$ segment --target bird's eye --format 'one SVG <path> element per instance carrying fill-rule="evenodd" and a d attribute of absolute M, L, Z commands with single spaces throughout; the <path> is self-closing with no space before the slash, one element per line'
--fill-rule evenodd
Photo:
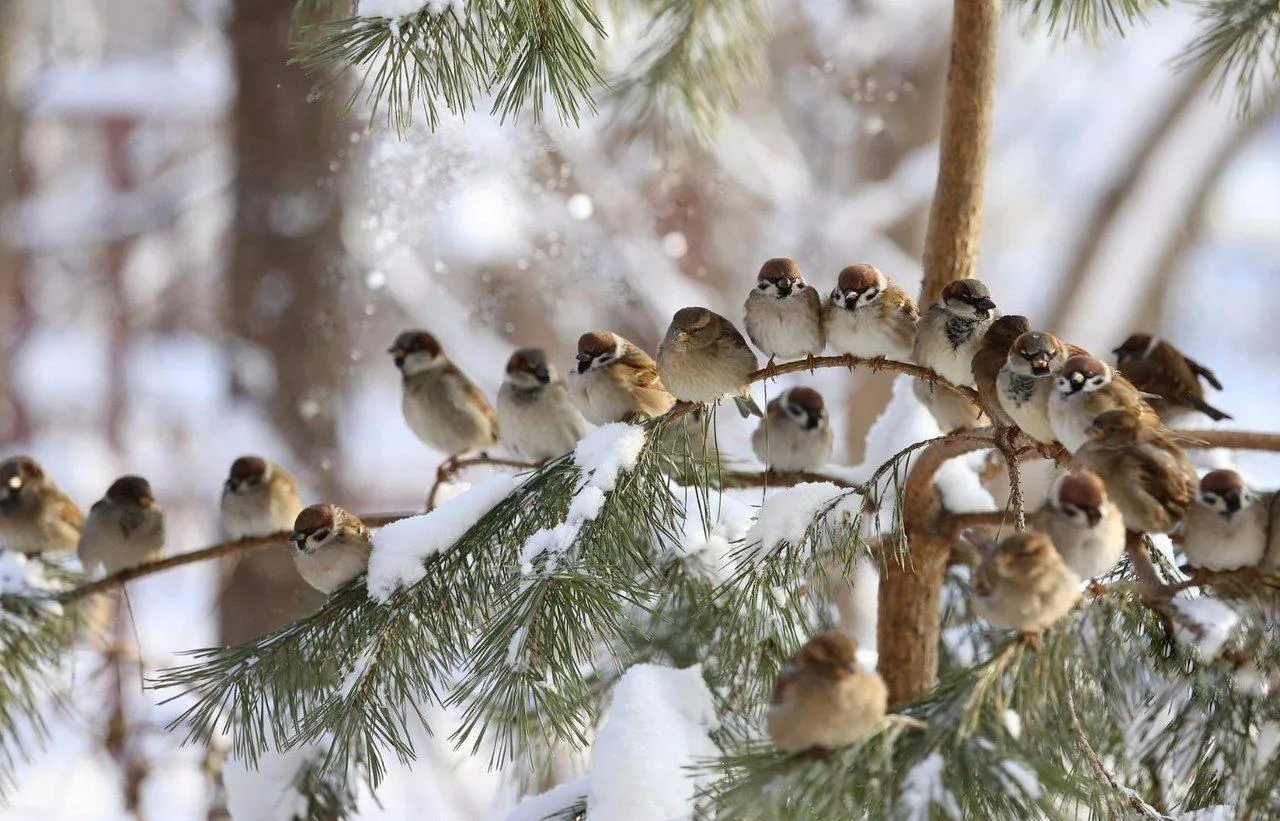
<path fill-rule="evenodd" d="M 760 291 L 766 291 L 770 288 L 770 283 L 766 281 L 767 282 L 760 282 L 757 286 Z"/>
<path fill-rule="evenodd" d="M 318 542 L 323 541 L 328 538 L 330 534 L 330 530 L 326 529 L 318 530 L 312 535 L 311 540 Z"/>
<path fill-rule="evenodd" d="M 1211 494 L 1205 494 L 1201 497 L 1204 503 L 1210 505 L 1214 504 L 1215 500 L 1215 496 Z"/>
<path fill-rule="evenodd" d="M 862 302 L 869 303 L 878 296 L 880 292 L 877 287 L 872 287 L 865 291 L 862 297 Z"/>

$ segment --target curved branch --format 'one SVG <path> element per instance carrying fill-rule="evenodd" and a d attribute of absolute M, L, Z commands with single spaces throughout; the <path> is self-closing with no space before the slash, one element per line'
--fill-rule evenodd
<path fill-rule="evenodd" d="M 1183 448 L 1219 448 L 1276 452 L 1280 452 L 1280 434 L 1230 430 L 1178 430 L 1174 432 L 1188 441 L 1181 441 Z"/>

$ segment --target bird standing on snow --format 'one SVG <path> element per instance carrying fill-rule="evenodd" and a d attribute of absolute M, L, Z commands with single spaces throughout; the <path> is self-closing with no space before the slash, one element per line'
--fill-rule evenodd
<path fill-rule="evenodd" d="M 445 355 L 435 337 L 425 331 L 411 330 L 400 334 L 388 350 L 402 374 L 402 411 L 408 426 L 419 439 L 430 447 L 445 454 L 452 460 L 469 451 L 484 449 L 498 443 L 498 430 L 496 413 L 482 393 Z"/>
<path fill-rule="evenodd" d="M 293 557 L 296 568 L 303 579 L 318 591 L 328 595 L 366 571 L 372 548 L 372 536 L 368 528 L 356 517 L 336 505 L 322 504 L 308 507 L 299 513 L 289 538 L 294 545 Z"/>
<path fill-rule="evenodd" d="M 658 350 L 657 363 L 663 382 L 678 400 L 699 403 L 714 403 L 724 397 L 732 397 L 742 416 L 764 416 L 749 390 L 750 375 L 757 369 L 758 361 L 739 331 L 722 316 L 702 307 L 686 307 L 677 311 Z"/>
<path fill-rule="evenodd" d="M 806 387 L 796 387 L 786 391 L 768 403 L 766 414 L 752 435 L 751 442 L 754 453 L 772 472 L 813 472 L 821 469 L 830 459 L 833 449 L 834 436 L 822 397 L 818 392 Z"/>
<path fill-rule="evenodd" d="M 816 289 L 806 283 L 802 273 L 795 261 L 787 258 L 775 258 L 765 262 L 758 273 L 757 284 L 750 293 L 745 303 L 745 327 L 752 342 L 770 358 L 767 367 L 772 367 L 777 358 L 788 360 L 818 355 L 825 346 L 822 323 L 821 299 Z"/>
<path fill-rule="evenodd" d="M 854 744 L 868 736 L 885 715 L 887 708 L 887 689 L 879 674 L 863 667 L 856 659 L 857 643 L 848 635 L 838 631 L 830 631 L 811 639 L 789 661 L 777 678 L 766 717 L 769 734 L 775 745 L 789 753 L 813 749 L 832 750 Z"/>
<path fill-rule="evenodd" d="M 76 549 L 85 516 L 78 507 L 47 475 L 42 467 L 33 459 L 23 456 L 15 456 L 0 462 L 0 547 L 29 555 L 68 553 Z"/>
<path fill-rule="evenodd" d="M 263 537 L 289 531 L 303 506 L 296 481 L 285 469 L 274 463 L 257 456 L 245 456 L 234 460 L 224 485 L 220 503 L 223 527 L 231 538 Z"/>
<path fill-rule="evenodd" d="M 499 391 L 497 402 L 498 421 L 505 443 L 522 458 L 536 463 L 558 457 L 572 450 L 587 430 L 586 422 L 575 406 L 566 385 L 542 349 L 526 348 L 515 351 L 507 362 L 504 381 Z"/>

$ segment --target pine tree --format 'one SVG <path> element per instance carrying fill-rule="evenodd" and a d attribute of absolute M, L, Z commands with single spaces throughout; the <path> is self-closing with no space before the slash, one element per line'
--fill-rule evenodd
<path fill-rule="evenodd" d="M 647 663 L 700 667 L 716 719 L 702 718 L 715 750 L 698 764 L 698 807 L 719 817 L 1060 817 L 1081 813 L 1156 818 L 1223 805 L 1241 819 L 1279 813 L 1280 757 L 1276 756 L 1279 579 L 1255 570 L 1185 575 L 1150 537 L 1130 533 L 1126 559 L 1038 642 L 983 627 L 967 609 L 968 568 L 955 544 L 963 528 L 982 523 L 1013 527 L 1024 515 L 1016 491 L 1002 514 L 963 514 L 948 509 L 934 479 L 946 463 L 978 451 L 999 450 L 1015 480 L 1019 462 L 1040 457 L 1027 443 L 985 428 L 909 443 L 852 479 L 846 473 L 797 477 L 744 473 L 721 464 L 714 445 L 689 440 L 690 406 L 680 404 L 663 418 L 598 429 L 569 456 L 482 484 L 433 512 L 384 527 L 370 574 L 331 596 L 320 610 L 255 641 L 204 650 L 150 682 L 187 706 L 172 728 L 196 743 L 230 731 L 235 754 L 252 761 L 280 749 L 315 751 L 295 782 L 317 818 L 348 815 L 356 778 L 378 786 L 389 758 L 413 760 L 413 734 L 430 704 L 457 707 L 464 719 L 453 740 L 501 765 L 543 768 L 556 744 L 585 745 L 624 675 Z M 644 49 L 611 88 L 630 127 L 674 126 L 682 134 L 708 133 L 736 83 L 749 76 L 766 29 L 763 10 L 752 0 L 597 5 L 582 0 L 434 3 L 405 16 L 334 19 L 303 26 L 298 59 L 310 65 L 353 69 L 396 125 L 406 127 L 419 106 L 431 126 L 446 112 L 467 113 L 487 98 L 503 119 L 550 108 L 571 122 L 593 111 L 603 88 L 600 49 L 604 36 L 624 25 L 649 32 Z M 784 754 L 759 738 L 759 718 L 779 669 L 802 642 L 830 624 L 830 581 L 848 581 L 858 560 L 880 569 L 878 662 L 894 711 L 864 743 L 828 755 Z M 923 303 L 976 269 L 984 174 L 992 115 L 998 0 L 956 0 L 938 179 L 926 243 Z M 0 774 L 10 776 L 46 705 L 43 693 L 77 632 L 83 603 L 134 578 L 266 543 L 248 539 L 168 559 L 94 583 L 9 555 L 0 600 Z M 1258 0 L 1223 0 L 1200 7 L 1205 29 L 1187 54 L 1187 65 L 1237 85 L 1243 107 L 1271 96 L 1280 77 L 1280 6 Z M 1030 0 L 1028 12 L 1054 30 L 1094 36 L 1131 25 L 1158 4 L 1139 0 Z M 917 365 L 840 357 L 781 364 L 781 372 L 818 368 L 889 368 L 971 396 Z M 1196 445 L 1280 450 L 1280 435 L 1190 431 Z M 586 811 L 590 785 L 574 782 L 539 803 L 546 816 L 579 817 Z M 299 0 L 300 21 L 339 16 L 327 0 Z M 768 487 L 759 512 L 735 493 Z"/>

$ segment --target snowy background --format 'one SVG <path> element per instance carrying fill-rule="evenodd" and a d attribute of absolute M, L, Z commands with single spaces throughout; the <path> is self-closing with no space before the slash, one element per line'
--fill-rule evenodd
<path fill-rule="evenodd" d="M 700 303 L 735 318 L 761 260 L 791 255 L 824 294 L 842 265 L 868 260 L 915 292 L 924 217 L 933 187 L 949 5 L 938 0 L 776 1 L 764 82 L 744 90 L 741 105 L 704 155 L 665 154 L 643 135 L 626 141 L 605 116 L 575 128 L 552 122 L 502 125 L 481 113 L 398 136 L 382 122 L 326 114 L 323 171 L 262 206 L 260 221 L 237 220 L 238 150 L 303 151 L 247 131 L 234 112 L 245 83 L 276 83 L 275 64 L 237 76 L 236 6 L 231 0 L 10 0 L 0 12 L 0 151 L 0 455 L 30 453 L 86 508 L 124 471 L 149 476 L 169 516 L 172 552 L 219 541 L 215 502 L 228 464 L 239 454 L 257 452 L 290 466 L 314 500 L 326 495 L 358 512 L 416 509 L 441 459 L 414 439 L 400 418 L 398 374 L 383 351 L 400 329 L 424 326 L 491 397 L 512 348 L 542 345 L 563 370 L 581 331 L 609 327 L 651 350 L 677 307 Z M 989 176 L 981 272 L 1000 306 L 1087 347 L 1106 352 L 1137 328 L 1163 334 L 1216 370 L 1227 390 L 1210 399 L 1236 417 L 1227 427 L 1275 431 L 1280 346 L 1271 320 L 1280 298 L 1280 123 L 1237 121 L 1231 103 L 1195 89 L 1169 66 L 1195 29 L 1188 15 L 1167 10 L 1121 41 L 1058 44 L 1011 13 L 1001 39 L 997 118 Z M 53 746 L 19 771 L 19 788 L 0 809 L 0 819 L 123 819 L 119 770 L 101 746 L 105 688 L 88 653 L 76 663 L 75 697 L 55 725 Z M 469 819 L 497 818 L 517 800 L 515 781 L 447 748 L 451 717 L 441 715 L 414 774 L 395 772 L 361 817 Z M 232 572 L 192 565 L 136 584 L 131 593 L 146 669 L 170 666 L 180 651 L 217 642 Z M 152 771 L 141 796 L 148 818 L 204 819 L 209 804 L 198 751 L 159 731 L 181 708 L 134 691 L 128 708 Z M 832 372 L 787 381 L 819 388 L 832 409 L 841 464 L 862 464 L 868 430 L 889 401 L 891 379 Z M 232 264 L 250 230 L 297 238 L 335 214 L 332 265 L 293 268 Z M 230 768 L 226 778 L 234 818 L 267 818 L 289 810 L 251 776 Z M 273 333 L 293 303 L 322 295 L 323 317 Z M 1260 487 L 1280 484 L 1275 458 L 1245 455 L 1240 468 Z M 721 446 L 746 461 L 748 427 L 722 413 Z M 671 682 L 652 671 L 631 684 L 640 703 Z M 1097 234 L 1091 219 L 1119 186 L 1121 204 Z M 686 686 L 669 709 L 699 712 Z"/>

